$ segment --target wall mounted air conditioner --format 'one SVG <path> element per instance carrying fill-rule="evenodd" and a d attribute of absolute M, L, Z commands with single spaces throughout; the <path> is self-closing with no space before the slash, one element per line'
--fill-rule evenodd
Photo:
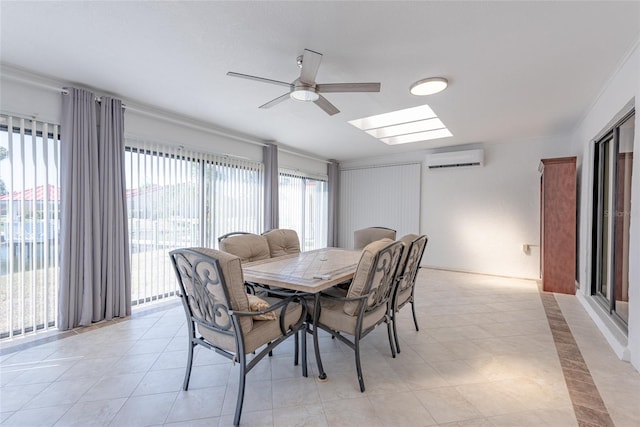
<path fill-rule="evenodd" d="M 426 164 L 429 169 L 462 167 L 477 166 L 483 166 L 484 162 L 484 149 L 472 149 L 470 150 L 457 151 L 434 153 L 428 154 L 426 158 Z"/>

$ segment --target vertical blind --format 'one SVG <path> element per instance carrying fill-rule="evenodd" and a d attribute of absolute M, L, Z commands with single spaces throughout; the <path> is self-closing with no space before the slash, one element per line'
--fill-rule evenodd
<path fill-rule="evenodd" d="M 0 338 L 6 338 L 56 326 L 59 262 L 59 212 L 60 198 L 59 175 L 59 125 L 2 115 L 0 119 L 0 309 Z"/>
<path fill-rule="evenodd" d="M 340 170 L 339 212 L 339 246 L 344 247 L 353 247 L 353 232 L 358 229 L 373 226 L 381 226 L 396 229 L 398 237 L 411 233 L 419 234 L 420 211 L 421 163 L 410 164 L 372 167 L 347 170 Z"/>
<path fill-rule="evenodd" d="M 206 246 L 215 248 L 218 236 L 233 231 L 260 232 L 262 226 L 263 186 L 263 168 L 261 163 L 202 153 L 150 142 L 128 140 L 125 157 L 131 258 L 132 288 L 132 304 L 137 305 L 175 295 L 176 287 L 175 274 L 168 255 L 168 251 L 181 247 Z"/>
<path fill-rule="evenodd" d="M 219 156 L 208 156 L 205 163 L 207 180 L 206 195 L 205 199 L 207 226 L 205 232 L 205 238 L 206 246 L 215 247 L 219 236 L 232 232 L 239 231 L 254 233 L 260 233 L 263 227 L 264 209 L 264 187 L 263 183 L 264 175 L 263 164 L 256 162 Z"/>
<path fill-rule="evenodd" d="M 328 187 L 326 179 L 311 178 L 304 176 L 299 173 L 280 169 L 279 176 L 279 227 L 296 230 L 300 239 L 301 247 L 304 251 L 326 247 L 327 243 L 328 211 Z"/>

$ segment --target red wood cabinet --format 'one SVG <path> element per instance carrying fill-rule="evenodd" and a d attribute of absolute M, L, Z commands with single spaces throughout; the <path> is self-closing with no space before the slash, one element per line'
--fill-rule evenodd
<path fill-rule="evenodd" d="M 576 157 L 566 157 L 562 158 L 542 159 L 539 169 L 541 173 L 541 216 L 540 220 L 541 248 L 541 276 L 544 291 L 571 294 L 575 294 L 576 260 L 576 195 L 577 191 L 576 170 Z"/>

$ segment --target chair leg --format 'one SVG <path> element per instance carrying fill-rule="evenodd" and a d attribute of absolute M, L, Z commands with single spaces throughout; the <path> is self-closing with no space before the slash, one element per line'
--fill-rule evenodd
<path fill-rule="evenodd" d="M 240 356 L 240 375 L 239 379 L 237 400 L 234 418 L 234 427 L 239 425 L 242 409 L 245 390 L 246 372 L 246 358 L 244 354 Z"/>
<path fill-rule="evenodd" d="M 302 354 L 302 373 L 304 377 L 308 377 L 307 362 L 307 348 L 306 325 L 304 328 L 300 330 L 302 343 L 301 344 L 302 350 L 301 348 Z"/>
<path fill-rule="evenodd" d="M 395 342 L 395 346 L 396 352 L 399 354 L 401 352 L 399 344 L 398 334 L 397 333 L 396 320 L 397 312 L 393 312 L 395 313 L 392 316 L 392 321 L 393 333 Z"/>
<path fill-rule="evenodd" d="M 322 381 L 326 380 L 327 376 L 324 370 L 322 363 L 319 349 L 318 338 L 318 322 L 320 311 L 320 306 L 319 293 L 314 294 L 314 311 L 312 324 L 313 326 L 313 334 L 314 348 L 317 366 L 318 366 L 319 375 L 318 378 Z"/>
<path fill-rule="evenodd" d="M 190 338 L 188 353 L 188 357 L 186 370 L 183 385 L 183 390 L 188 390 L 188 389 L 192 367 L 194 349 L 196 344 Z"/>
<path fill-rule="evenodd" d="M 418 323 L 417 321 L 415 309 L 414 302 L 412 299 L 411 304 L 412 311 L 413 317 L 413 318 L 416 330 L 417 331 L 419 331 Z"/>
<path fill-rule="evenodd" d="M 356 338 L 354 351 L 355 349 L 355 359 L 358 379 L 360 387 L 361 392 L 365 392 L 365 387 L 362 372 L 360 357 L 360 352 L 359 339 Z"/>
<path fill-rule="evenodd" d="M 392 326 L 393 320 L 389 320 L 387 323 L 388 336 L 391 353 L 393 358 L 397 357 L 396 356 L 396 351 L 394 345 L 393 337 L 392 332 Z"/>
<path fill-rule="evenodd" d="M 298 356 L 299 342 L 299 338 L 298 334 L 301 332 L 299 331 L 294 334 L 294 366 L 297 366 L 298 364 Z"/>

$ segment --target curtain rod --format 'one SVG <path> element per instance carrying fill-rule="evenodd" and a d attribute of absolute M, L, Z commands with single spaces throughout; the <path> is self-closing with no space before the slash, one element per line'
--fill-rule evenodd
<path fill-rule="evenodd" d="M 265 147 L 267 143 L 226 132 L 188 122 L 184 120 L 173 118 L 167 115 L 152 112 L 147 110 L 134 107 L 123 103 L 122 107 L 127 110 L 139 113 L 145 115 L 168 121 L 184 126 L 209 133 L 230 138 L 251 144 Z M 62 93 L 64 95 L 68 95 L 69 91 L 63 87 L 53 85 L 39 82 L 22 77 L 9 74 L 5 74 L 4 77 L 42 88 Z M 327 159 L 322 159 L 308 155 L 285 149 L 278 146 L 278 150 L 289 154 L 308 159 L 325 163 L 329 163 Z M 101 97 L 97 97 L 96 100 L 99 101 Z"/>
<path fill-rule="evenodd" d="M 168 121 L 198 130 L 207 132 L 252 144 L 254 145 L 265 146 L 265 143 L 229 133 L 206 127 L 190 123 L 184 120 L 174 118 L 167 115 L 153 112 L 127 105 L 123 101 L 123 108 L 130 111 L 134 111 L 138 113 Z M 62 93 L 64 95 L 68 95 L 69 91 L 63 87 L 56 86 L 51 84 L 44 83 L 23 77 L 9 74 L 5 74 L 4 77 L 25 83 L 34 86 Z M 101 97 L 97 97 L 96 100 L 99 101 Z"/>
<path fill-rule="evenodd" d="M 12 80 L 18 81 L 34 86 L 39 87 L 53 91 L 61 92 L 62 94 L 66 95 L 69 93 L 66 89 L 49 84 L 36 81 L 26 78 L 18 76 L 5 73 L 3 77 Z"/>
<path fill-rule="evenodd" d="M 318 158 L 308 155 L 289 150 L 282 148 L 278 146 L 278 151 L 280 151 L 293 155 L 304 158 L 307 158 L 312 160 L 321 162 L 326 163 L 330 163 L 330 161 L 323 159 Z"/>

